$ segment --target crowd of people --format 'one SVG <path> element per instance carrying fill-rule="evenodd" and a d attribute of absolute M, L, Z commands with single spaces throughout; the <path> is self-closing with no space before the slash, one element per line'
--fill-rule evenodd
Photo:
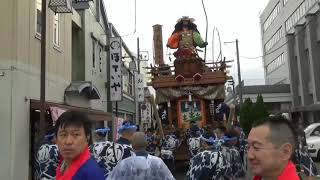
<path fill-rule="evenodd" d="M 271 180 L 275 179 L 284 180 L 297 180 L 302 172 L 310 179 L 314 178 L 317 174 L 316 166 L 298 139 L 294 129 L 288 120 L 281 116 L 268 117 L 256 122 L 246 138 L 239 124 L 235 123 L 230 127 L 220 126 L 214 128 L 207 126 L 200 128 L 195 122 L 191 122 L 190 128 L 183 134 L 172 128 L 164 128 L 164 136 L 160 137 L 153 129 L 149 129 L 145 132 L 137 132 L 137 126 L 128 121 L 124 122 L 118 131 L 121 136 L 116 142 L 105 140 L 110 129 L 105 127 L 95 128 L 94 135 L 95 142 L 91 144 L 91 124 L 86 114 L 73 111 L 67 111 L 60 116 L 55 125 L 54 129 L 49 131 L 45 137 L 46 141 L 39 148 L 36 155 L 34 179 L 80 180 L 103 179 L 120 180 L 124 179 L 141 180 L 169 180 L 174 179 L 176 151 L 183 141 L 187 141 L 190 163 L 185 179 L 192 180 L 219 179 L 232 180 L 246 176 L 249 167 L 255 180 Z"/>

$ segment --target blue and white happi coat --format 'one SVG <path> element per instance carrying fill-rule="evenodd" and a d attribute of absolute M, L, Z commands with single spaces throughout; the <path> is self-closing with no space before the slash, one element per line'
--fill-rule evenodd
<path fill-rule="evenodd" d="M 191 158 L 198 154 L 200 152 L 201 144 L 201 137 L 192 137 L 188 139 L 188 142 L 187 140 L 190 156 Z"/>
<path fill-rule="evenodd" d="M 190 160 L 190 165 L 189 169 L 187 173 L 186 180 L 218 180 L 222 179 L 227 180 L 231 180 L 230 174 L 232 173 L 232 169 L 230 164 L 227 160 L 222 154 L 222 153 L 218 151 L 207 150 L 199 153 Z"/>
<path fill-rule="evenodd" d="M 41 145 L 36 155 L 35 160 L 35 177 L 33 177 L 37 180 L 43 179 L 50 180 L 55 180 L 56 174 L 56 169 L 58 165 L 59 161 L 59 150 L 57 145 L 53 144 L 46 143 L 42 145 Z"/>
<path fill-rule="evenodd" d="M 164 159 L 174 159 L 174 153 L 175 149 L 179 146 L 179 141 L 176 137 L 175 135 L 166 135 L 161 141 L 161 158 Z"/>
<path fill-rule="evenodd" d="M 91 145 L 90 147 L 90 151 L 92 155 L 96 160 L 97 161 L 99 166 L 104 170 L 104 174 L 105 178 L 108 177 L 109 174 L 113 169 L 121 160 L 131 156 L 134 154 L 133 151 L 132 147 L 129 145 L 115 143 L 108 141 L 104 141 L 102 142 L 97 142 Z"/>
<path fill-rule="evenodd" d="M 244 165 L 239 152 L 235 147 L 230 147 L 222 146 L 221 149 L 221 151 L 223 155 L 230 164 L 231 165 L 232 173 L 229 175 L 234 178 L 244 177 L 245 175 L 245 170 Z"/>
<path fill-rule="evenodd" d="M 294 162 L 296 163 L 297 169 L 299 171 L 303 173 L 307 176 L 317 176 L 318 174 L 318 173 L 316 165 L 308 153 L 304 148 L 300 148 L 295 150 L 295 158 Z"/>
<path fill-rule="evenodd" d="M 147 152 L 151 155 L 155 155 L 155 153 L 157 145 L 156 141 L 156 137 L 153 135 L 150 136 L 146 135 L 146 140 L 147 138 L 148 145 L 146 149 Z"/>

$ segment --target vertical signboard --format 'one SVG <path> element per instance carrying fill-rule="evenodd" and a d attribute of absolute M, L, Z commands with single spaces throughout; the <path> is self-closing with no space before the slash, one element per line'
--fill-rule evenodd
<path fill-rule="evenodd" d="M 135 78 L 136 90 L 135 88 L 136 92 L 136 98 L 138 102 L 144 102 L 144 90 L 143 75 L 141 74 L 135 73 Z"/>
<path fill-rule="evenodd" d="M 151 123 L 151 104 L 148 102 L 143 102 L 145 103 L 141 104 L 141 121 L 144 123 L 149 123 L 147 124 Z"/>
<path fill-rule="evenodd" d="M 122 55 L 121 48 L 122 50 L 121 38 L 119 37 L 111 37 L 110 40 L 110 91 L 111 101 L 121 101 L 122 99 L 122 75 L 121 71 L 122 67 Z"/>

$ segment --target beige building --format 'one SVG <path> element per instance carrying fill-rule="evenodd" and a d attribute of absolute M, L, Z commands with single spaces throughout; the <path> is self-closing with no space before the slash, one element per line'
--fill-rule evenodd
<path fill-rule="evenodd" d="M 39 120 L 40 74 L 41 0 L 2 0 L 0 15 L 0 99 L 0 115 L 1 119 L 0 130 L 1 153 L 0 158 L 0 180 L 17 180 L 32 179 L 32 158 L 35 151 L 35 141 L 39 128 L 37 124 Z M 85 111 L 95 120 L 105 121 L 111 119 L 111 114 L 105 113 L 107 109 L 106 83 L 107 73 L 106 63 L 107 57 L 106 49 L 107 37 L 107 20 L 101 0 L 94 0 L 89 3 L 89 9 L 80 7 L 71 14 L 55 14 L 48 8 L 47 13 L 47 29 L 46 60 L 47 64 L 46 89 L 46 108 L 53 106 L 69 109 L 75 109 Z"/>

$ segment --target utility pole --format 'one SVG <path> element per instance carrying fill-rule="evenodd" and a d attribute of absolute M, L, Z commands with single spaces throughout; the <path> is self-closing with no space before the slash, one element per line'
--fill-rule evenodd
<path fill-rule="evenodd" d="M 239 92 L 240 106 L 240 110 L 241 108 L 243 103 L 242 92 L 243 94 L 242 89 L 242 84 L 240 66 L 239 51 L 238 43 L 238 39 L 236 39 L 236 45 L 237 61 L 237 66 L 238 74 Z"/>
<path fill-rule="evenodd" d="M 137 101 L 137 96 L 136 98 L 136 113 L 137 113 L 136 117 L 137 121 L 136 124 L 137 122 L 140 126 L 141 122 L 140 124 L 141 120 L 140 118 L 141 116 L 141 108 L 140 110 L 141 103 Z M 137 39 L 137 73 L 140 74 L 140 53 L 139 40 L 139 36 Z"/>
<path fill-rule="evenodd" d="M 40 128 L 40 137 L 43 138 L 46 130 L 46 122 L 45 124 L 46 118 L 46 109 L 45 105 L 46 80 L 46 19 L 47 5 L 46 0 L 42 0 L 41 3 L 42 3 L 41 14 L 41 60 L 40 87 L 40 124 L 39 122 Z"/>

